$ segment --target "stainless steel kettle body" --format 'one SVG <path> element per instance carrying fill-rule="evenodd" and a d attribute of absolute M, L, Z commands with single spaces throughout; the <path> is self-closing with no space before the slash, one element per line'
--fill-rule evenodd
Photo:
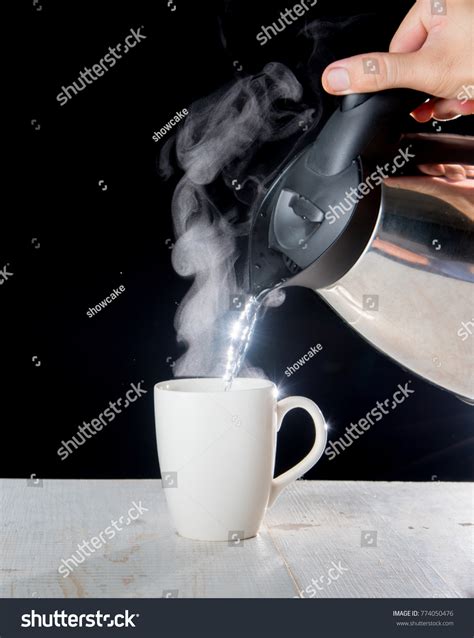
<path fill-rule="evenodd" d="M 250 290 L 254 294 L 280 286 L 300 285 L 313 289 L 352 327 L 374 346 L 404 367 L 469 402 L 474 402 L 474 367 L 472 361 L 474 337 L 474 202 L 466 203 L 466 210 L 461 210 L 441 199 L 383 185 L 380 167 L 388 167 L 398 152 L 415 159 L 405 170 L 417 171 L 413 165 L 428 163 L 472 163 L 474 156 L 474 138 L 454 135 L 403 134 L 408 113 L 426 97 L 410 91 L 393 90 L 374 94 L 347 96 L 317 135 L 281 169 L 255 213 L 250 240 Z"/>
<path fill-rule="evenodd" d="M 375 347 L 409 370 L 468 401 L 474 401 L 474 367 L 473 363 L 474 323 L 474 263 L 473 254 L 474 220 L 461 211 L 436 199 L 412 192 L 391 188 L 383 188 L 380 210 L 373 234 L 357 262 L 337 281 L 326 287 L 315 288 L 310 268 L 296 276 L 290 283 L 312 288 L 353 328 Z"/>

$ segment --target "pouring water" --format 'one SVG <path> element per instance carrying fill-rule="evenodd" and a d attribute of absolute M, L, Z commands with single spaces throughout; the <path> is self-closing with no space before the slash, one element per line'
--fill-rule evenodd
<path fill-rule="evenodd" d="M 269 291 L 265 290 L 256 296 L 251 296 L 247 302 L 237 321 L 233 325 L 230 337 L 230 344 L 227 353 L 227 360 L 225 373 L 223 378 L 225 385 L 225 392 L 231 389 L 233 381 L 238 375 L 242 366 L 253 334 L 260 309 L 264 298 Z"/>

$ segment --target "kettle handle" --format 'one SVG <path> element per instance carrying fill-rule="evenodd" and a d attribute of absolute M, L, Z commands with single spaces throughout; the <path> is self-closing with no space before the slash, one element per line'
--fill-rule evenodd
<path fill-rule="evenodd" d="M 321 131 L 314 143 L 308 159 L 308 165 L 316 173 L 323 176 L 330 176 L 338 174 L 348 167 L 354 159 L 360 155 L 371 156 L 384 156 L 387 148 L 399 142 L 409 113 L 429 97 L 427 94 L 409 89 L 391 89 L 375 93 L 353 94 L 345 96 L 341 101 L 339 107 L 332 115 Z"/>

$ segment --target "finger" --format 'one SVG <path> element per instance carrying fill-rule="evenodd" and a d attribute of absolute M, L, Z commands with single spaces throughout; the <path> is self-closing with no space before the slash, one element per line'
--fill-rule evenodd
<path fill-rule="evenodd" d="M 333 63 L 326 68 L 322 77 L 323 88 L 329 93 L 340 95 L 349 94 L 355 92 L 372 92 L 392 88 L 404 87 L 429 92 L 430 73 L 423 50 L 412 53 L 370 53 L 347 58 Z"/>
<path fill-rule="evenodd" d="M 466 173 L 464 167 L 460 165 L 450 164 L 444 164 L 445 177 L 451 181 L 461 181 L 466 179 Z"/>
<path fill-rule="evenodd" d="M 423 123 L 428 121 L 432 118 L 439 120 L 449 120 L 454 119 L 463 115 L 467 115 L 474 114 L 474 100 L 431 98 L 417 108 L 411 113 L 412 117 L 419 122 Z"/>
<path fill-rule="evenodd" d="M 450 182 L 442 177 L 410 177 L 391 177 L 384 180 L 386 186 L 416 191 L 428 195 L 440 197 L 444 198 L 443 195 L 449 195 L 453 197 L 462 197 L 472 208 L 474 200 L 474 185 L 471 180 L 467 180 L 456 182 Z"/>
<path fill-rule="evenodd" d="M 420 49 L 425 41 L 428 33 L 422 21 L 422 17 L 420 5 L 417 1 L 407 14 L 401 23 L 393 37 L 388 50 L 393 53 L 406 53 L 415 51 Z"/>
<path fill-rule="evenodd" d="M 460 173 L 464 178 L 474 178 L 474 166 L 465 164 L 459 165 L 433 164 L 421 164 L 416 166 L 419 170 L 427 175 L 436 176 L 447 176 L 447 168 L 449 174 L 455 174 L 456 177 Z"/>
<path fill-rule="evenodd" d="M 431 164 L 429 165 L 426 164 L 422 165 L 418 165 L 418 169 L 427 175 L 443 177 L 451 181 L 458 181 L 466 179 L 467 176 L 466 169 L 463 165 L 455 164 Z"/>
<path fill-rule="evenodd" d="M 443 164 L 422 164 L 417 166 L 419 170 L 428 175 L 435 176 L 445 176 L 445 170 Z"/>
<path fill-rule="evenodd" d="M 448 120 L 453 119 L 462 115 L 469 115 L 474 113 L 474 100 L 467 100 L 463 101 L 458 99 L 438 99 L 433 105 L 433 110 L 432 117 L 439 120 Z"/>
<path fill-rule="evenodd" d="M 474 178 L 474 166 L 468 166 L 464 165 L 465 173 L 466 173 L 466 177 L 470 179 Z"/>
<path fill-rule="evenodd" d="M 431 98 L 422 104 L 414 110 L 411 114 L 414 119 L 420 123 L 424 123 L 428 121 L 432 118 L 437 98 Z"/>

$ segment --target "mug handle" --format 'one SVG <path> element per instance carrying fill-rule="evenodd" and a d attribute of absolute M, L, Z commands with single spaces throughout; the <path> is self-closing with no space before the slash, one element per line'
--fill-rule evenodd
<path fill-rule="evenodd" d="M 277 406 L 277 433 L 280 429 L 285 415 L 291 410 L 297 408 L 301 408 L 307 411 L 312 418 L 315 430 L 316 437 L 312 448 L 308 454 L 296 465 L 272 480 L 269 498 L 267 507 L 271 507 L 282 490 L 290 483 L 298 479 L 312 467 L 314 466 L 321 456 L 325 448 L 327 440 L 327 430 L 324 418 L 320 410 L 316 404 L 308 398 L 296 396 L 291 396 L 278 401 Z"/>

